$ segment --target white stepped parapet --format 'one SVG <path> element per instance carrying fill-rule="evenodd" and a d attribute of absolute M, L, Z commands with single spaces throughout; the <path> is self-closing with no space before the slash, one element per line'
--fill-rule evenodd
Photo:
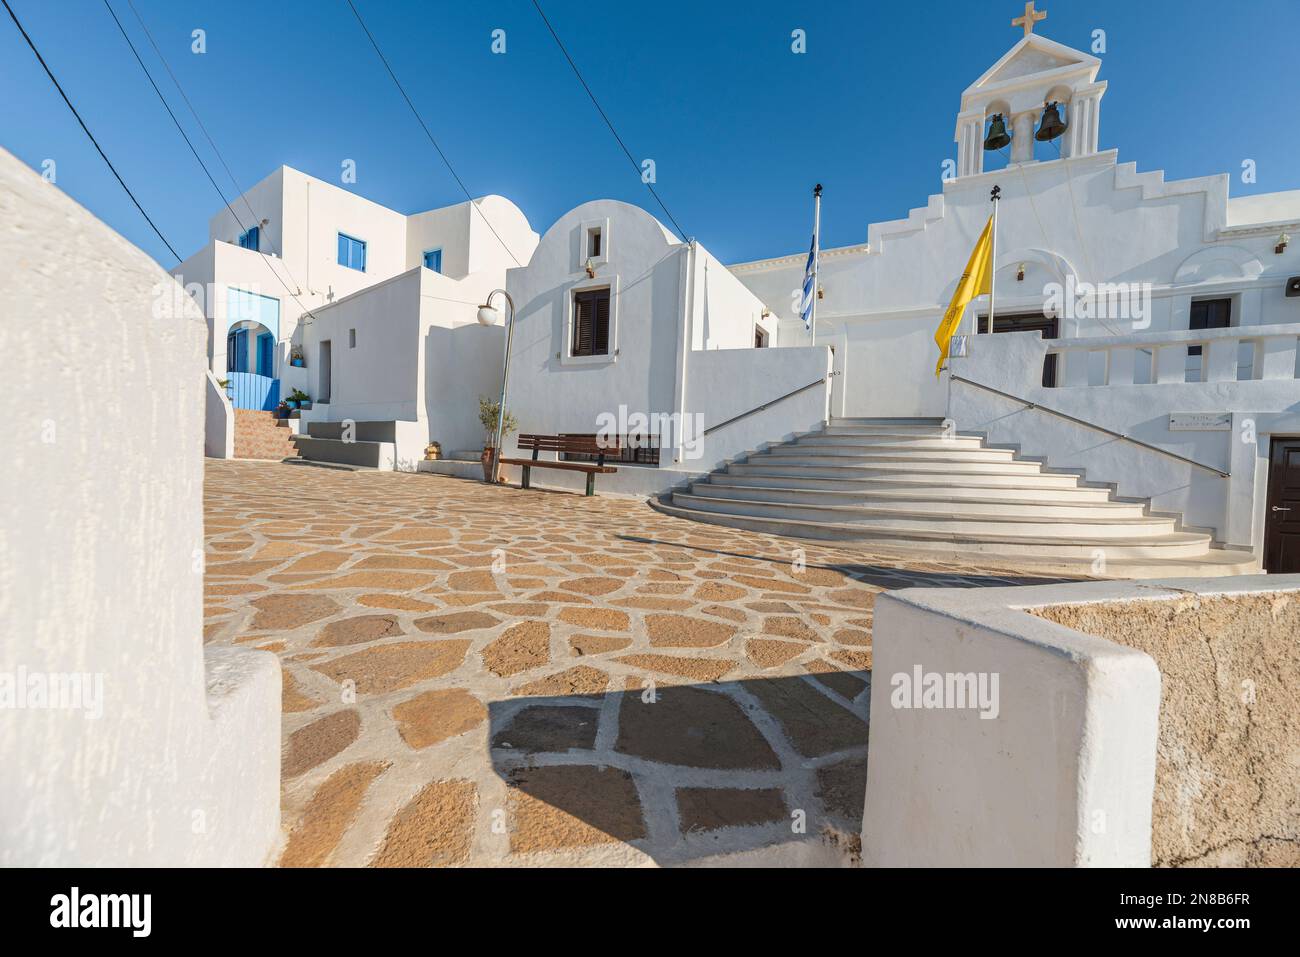
<path fill-rule="evenodd" d="M 950 424 L 937 419 L 833 419 L 822 430 L 767 448 L 651 503 L 663 511 L 694 520 L 798 538 L 856 543 L 881 553 L 962 555 L 1072 573 L 1120 577 L 1238 574 L 1258 568 L 1249 553 L 1214 549 L 1209 534 L 1181 529 L 1177 517 L 1152 514 L 1146 501 L 1116 500 L 1108 487 L 1084 484 L 1076 474 L 1047 471 L 1043 462 L 1019 460 L 1011 449 L 987 447 L 980 437 L 952 432 Z"/>

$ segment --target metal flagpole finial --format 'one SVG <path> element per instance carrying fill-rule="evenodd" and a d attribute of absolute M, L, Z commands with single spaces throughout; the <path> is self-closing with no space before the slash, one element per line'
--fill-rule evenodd
<path fill-rule="evenodd" d="M 819 183 L 815 185 L 813 192 L 815 197 L 820 197 L 823 189 L 822 184 Z"/>
<path fill-rule="evenodd" d="M 1000 200 L 1001 190 L 1000 185 L 994 185 L 991 190 L 990 196 L 991 200 L 996 203 Z"/>

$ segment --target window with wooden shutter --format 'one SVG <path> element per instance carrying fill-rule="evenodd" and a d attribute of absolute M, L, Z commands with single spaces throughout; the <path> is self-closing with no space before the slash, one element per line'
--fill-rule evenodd
<path fill-rule="evenodd" d="M 574 293 L 571 356 L 595 356 L 609 354 L 610 289 L 596 290 L 585 290 Z"/>

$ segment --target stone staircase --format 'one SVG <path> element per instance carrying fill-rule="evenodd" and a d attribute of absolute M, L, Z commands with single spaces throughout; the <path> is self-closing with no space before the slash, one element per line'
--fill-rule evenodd
<path fill-rule="evenodd" d="M 234 446 L 234 458 L 275 460 L 279 461 L 297 454 L 291 441 L 293 436 L 287 422 L 276 417 L 273 412 L 244 409 L 235 409 Z"/>
<path fill-rule="evenodd" d="M 1012 450 L 986 447 L 980 435 L 945 434 L 939 419 L 849 419 L 834 419 L 820 430 L 753 454 L 650 503 L 660 511 L 690 519 L 792 537 L 860 543 L 882 553 L 927 553 L 970 559 L 985 556 L 992 562 L 1101 577 L 1132 578 L 1239 574 L 1259 570 L 1250 553 L 1212 548 L 1210 534 L 1182 529 L 1178 516 L 1152 514 L 1148 502 L 1116 499 L 1109 486 L 1085 483 L 1076 473 L 1051 472 L 1040 462 L 1019 459 Z"/>
<path fill-rule="evenodd" d="M 385 470 L 393 470 L 396 457 L 397 423 L 392 421 L 363 421 L 350 423 L 345 437 L 345 425 L 341 422 L 312 421 L 307 424 L 307 432 L 293 437 L 297 452 L 291 450 L 290 454 L 299 456 L 303 462 Z"/>

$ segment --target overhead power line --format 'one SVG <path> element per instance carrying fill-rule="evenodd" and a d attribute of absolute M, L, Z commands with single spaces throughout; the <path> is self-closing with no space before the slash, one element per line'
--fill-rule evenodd
<path fill-rule="evenodd" d="M 96 139 L 67 95 L 31 38 L 21 23 L 7 0 L 0 0 L 57 91 L 118 182 L 154 232 L 177 260 L 181 262 L 181 258 L 172 245 L 166 238 L 123 179 Z"/>
<path fill-rule="evenodd" d="M 240 229 L 246 231 L 247 227 L 229 201 L 163 95 L 108 0 L 102 0 L 110 13 L 153 89 L 192 153 Z M 127 0 L 145 34 L 230 179 L 253 219 L 253 224 L 259 227 L 261 222 L 215 143 L 205 127 L 179 81 L 159 49 L 133 2 Z M 314 314 L 301 300 L 271 263 L 265 253 L 260 248 L 256 251 L 266 266 L 304 313 L 314 319 Z M 302 289 L 282 257 L 276 257 L 295 285 Z M 273 244 L 270 252 L 277 253 Z"/>
<path fill-rule="evenodd" d="M 649 191 L 682 238 L 686 241 L 686 235 L 678 222 L 657 192 L 653 184 L 644 180 L 641 165 L 629 150 L 583 76 L 577 65 L 546 16 L 538 0 L 532 0 L 533 5 L 585 91 L 622 150 Z"/>
<path fill-rule="evenodd" d="M 477 210 L 486 225 L 517 265 L 523 266 L 513 252 L 497 232 L 484 212 L 479 208 L 472 195 L 450 161 L 445 152 L 434 137 L 390 65 L 388 60 L 352 0 L 346 0 L 349 6 L 392 80 L 398 89 L 410 110 L 460 188 L 470 202 L 471 207 Z"/>

